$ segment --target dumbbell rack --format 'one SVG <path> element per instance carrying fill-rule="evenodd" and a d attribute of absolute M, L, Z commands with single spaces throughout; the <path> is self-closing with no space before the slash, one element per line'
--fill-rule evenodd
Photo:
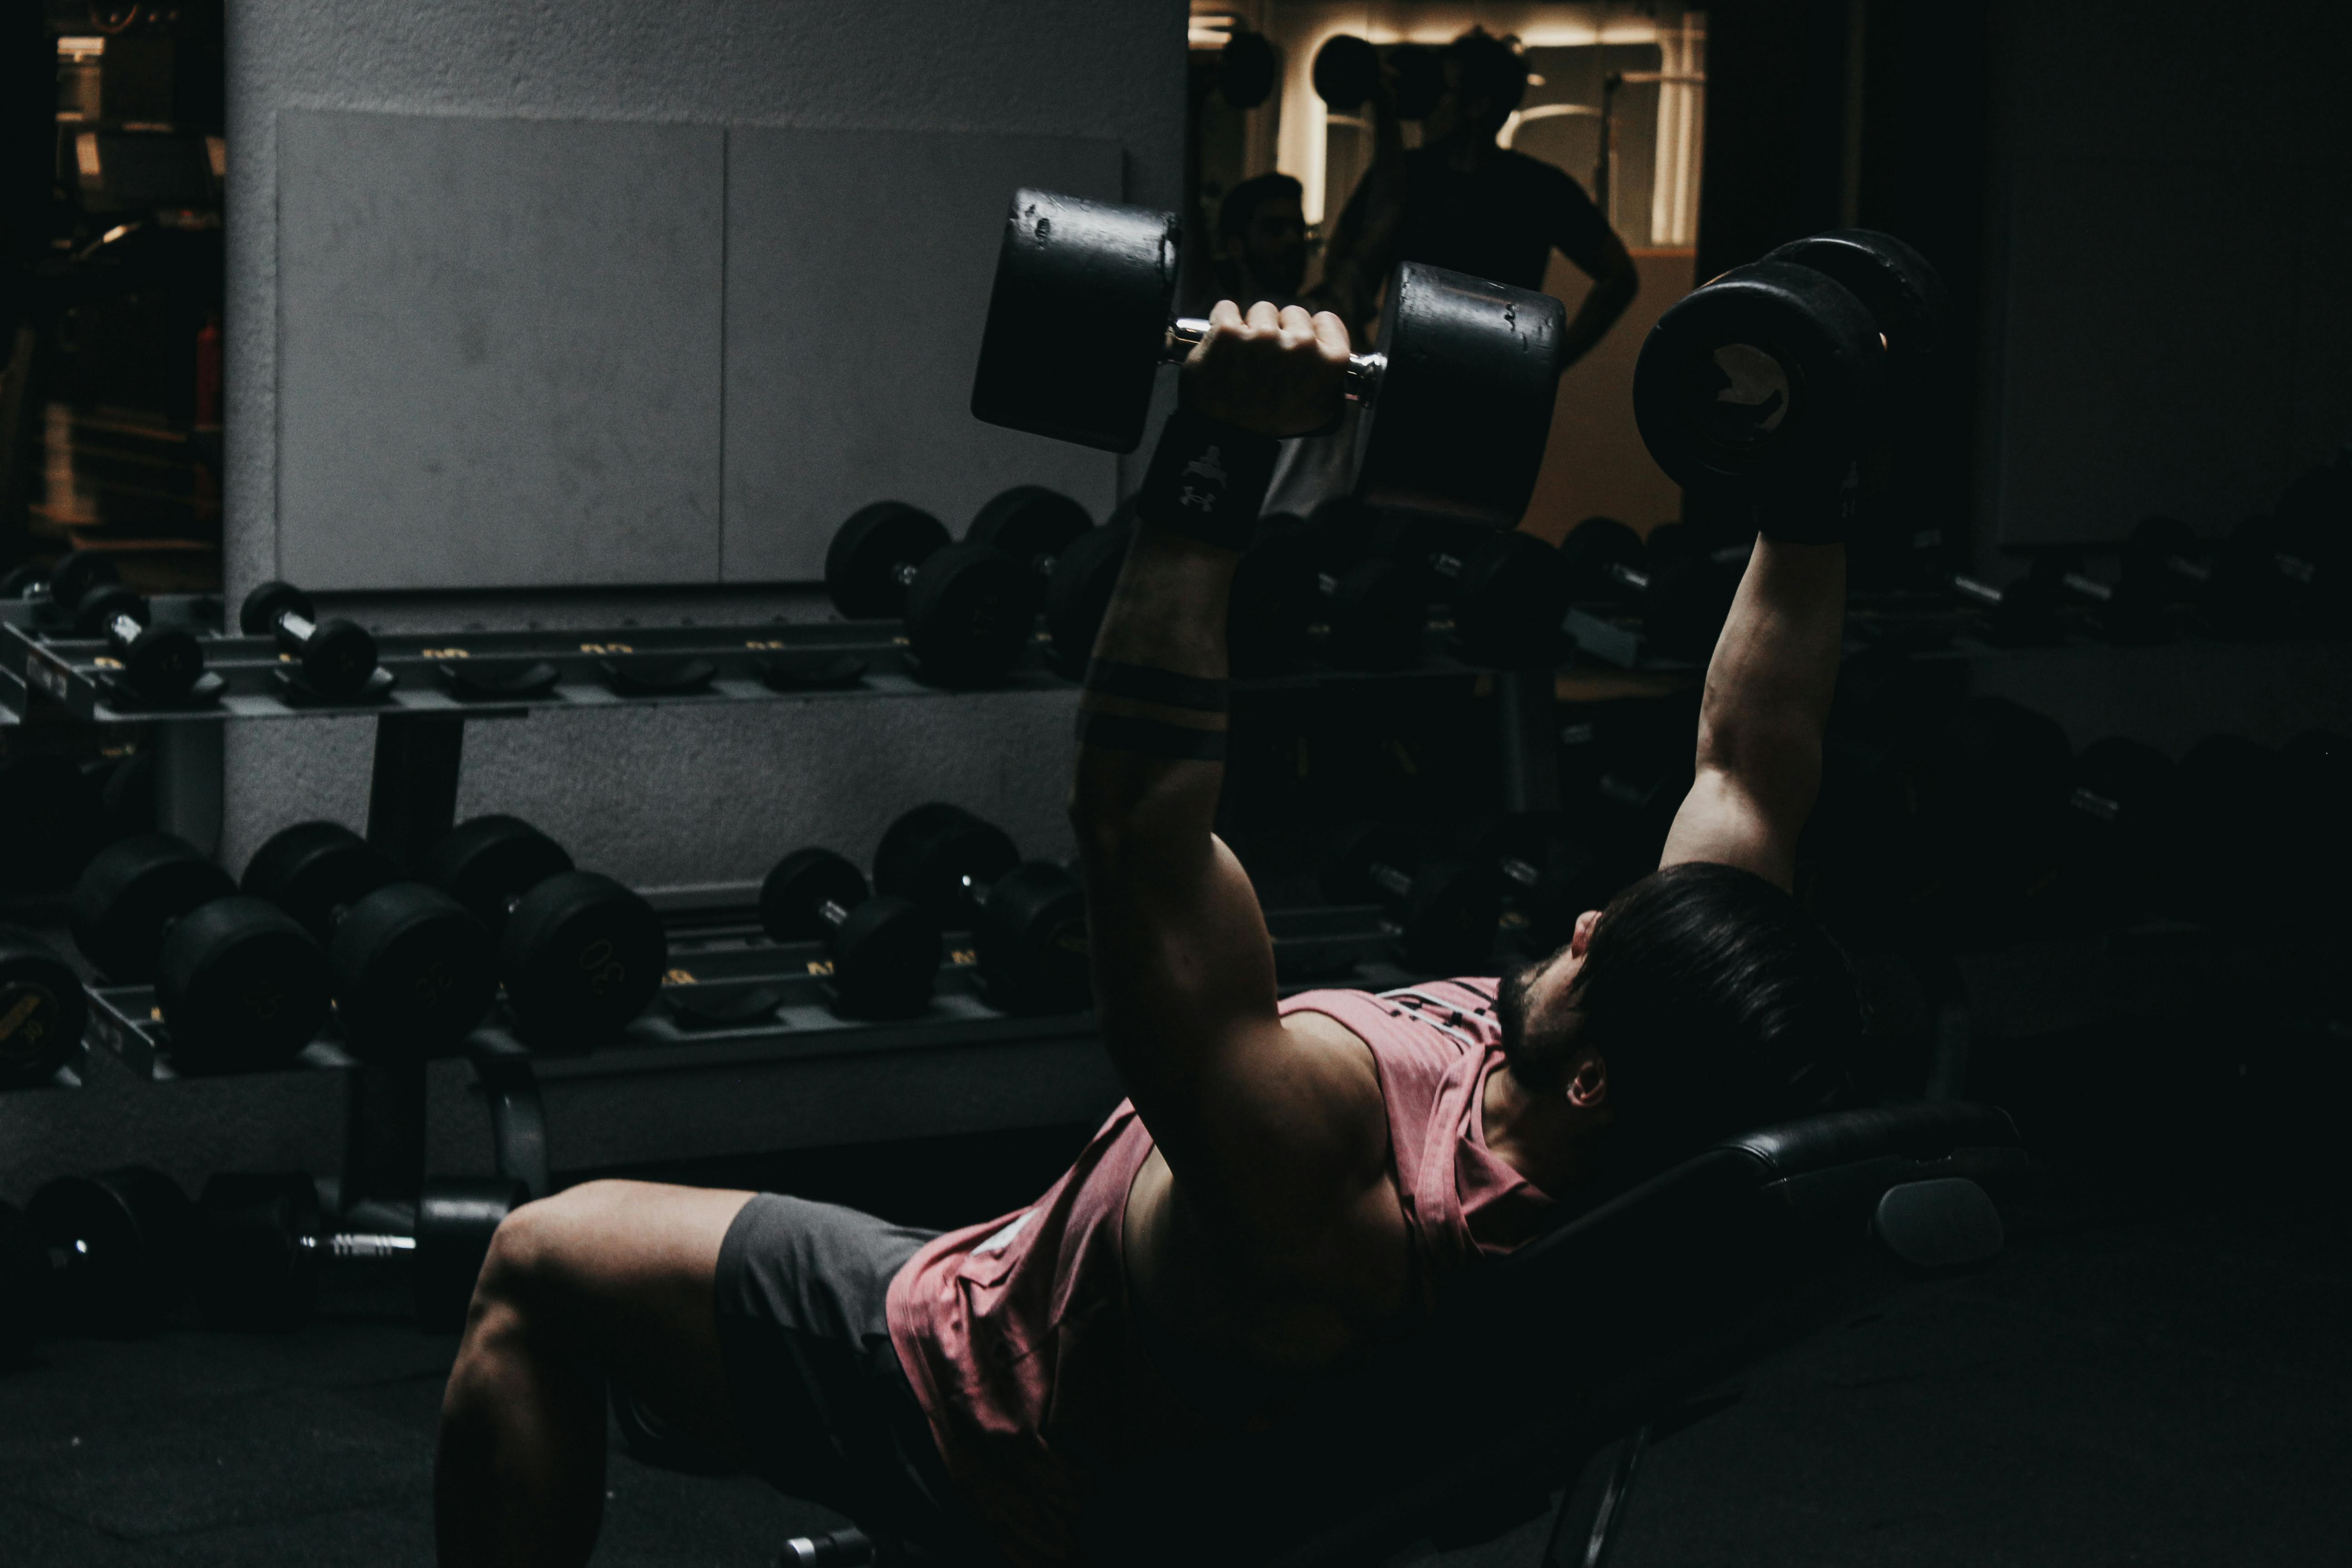
<path fill-rule="evenodd" d="M 222 636 L 217 599 L 158 598 L 156 619 L 202 631 L 208 679 L 187 702 L 145 704 L 119 687 L 106 645 L 47 625 L 35 605 L 0 605 L 0 699 L 16 719 L 36 691 L 84 722 L 146 724 L 156 758 L 157 826 L 214 852 L 220 839 L 223 739 L 226 721 L 372 716 L 376 724 L 366 837 L 407 866 L 454 824 L 466 721 L 521 718 L 535 710 L 942 695 L 915 677 L 897 622 L 785 621 L 578 629 L 379 635 L 380 686 L 368 700 L 331 703 L 306 698 L 271 639 Z M 543 1193 L 550 1180 L 541 1086 L 896 1053 L 960 1059 L 1043 1049 L 1060 1068 L 1083 1061 L 1056 1110 L 1098 1115 L 1117 1096 L 1088 1014 L 1013 1017 L 989 1007 L 978 994 L 967 952 L 943 968 L 931 1006 L 914 1019 L 872 1022 L 840 1019 L 825 1005 L 821 950 L 747 934 L 680 935 L 663 999 L 612 1042 L 579 1055 L 531 1051 L 496 1018 L 467 1040 L 464 1053 L 488 1110 L 499 1169 Z M 329 1032 L 289 1068 L 352 1073 L 342 1200 L 412 1198 L 424 1173 L 426 1065 L 360 1062 Z M 1318 908 L 1270 914 L 1285 994 L 1331 984 L 1385 988 L 1423 978 L 1390 964 L 1378 910 Z M 1507 808 L 1540 809 L 1558 801 L 1553 671 L 1498 675 Z M 141 1077 L 172 1079 L 170 1043 L 148 987 L 100 987 L 93 993 L 93 1037 Z M 1443 627 L 1432 627 L 1422 661 L 1399 672 L 1311 668 L 1235 683 L 1276 693 L 1409 679 L 1475 680 L 1489 673 L 1445 653 Z M 1072 689 L 1076 683 L 1050 668 L 1043 637 L 991 691 Z M 709 1004 L 764 988 L 777 1004 L 738 1024 L 711 1025 Z"/>

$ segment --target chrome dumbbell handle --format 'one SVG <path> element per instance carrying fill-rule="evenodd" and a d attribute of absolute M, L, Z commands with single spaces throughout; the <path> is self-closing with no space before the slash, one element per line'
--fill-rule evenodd
<path fill-rule="evenodd" d="M 1350 355 L 1346 374 L 1346 395 L 1351 401 L 1365 402 L 1373 396 L 1387 363 L 1383 353 Z M 1181 363 L 1210 333 L 1211 322 L 1202 318 L 1178 318 L 1171 321 L 1161 352 L 1162 363 Z"/>

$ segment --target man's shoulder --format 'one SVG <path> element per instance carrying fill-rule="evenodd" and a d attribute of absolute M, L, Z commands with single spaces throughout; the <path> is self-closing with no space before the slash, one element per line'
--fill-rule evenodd
<path fill-rule="evenodd" d="M 1498 152 L 1496 168 L 1503 178 L 1524 186 L 1539 189 L 1565 197 L 1590 202 L 1583 186 L 1573 175 L 1553 163 L 1513 149 L 1503 149 Z"/>

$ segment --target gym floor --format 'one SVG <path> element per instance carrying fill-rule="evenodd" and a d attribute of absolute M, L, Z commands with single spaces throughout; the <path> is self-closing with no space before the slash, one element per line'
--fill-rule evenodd
<path fill-rule="evenodd" d="M 2297 1213 L 2245 1194 L 2130 1215 L 2090 1197 L 2052 1200 L 1990 1273 L 1916 1294 L 1880 1317 L 1816 1339 L 1750 1374 L 1741 1401 L 1661 1445 L 1645 1459 L 1615 1568 L 1802 1565 L 2339 1563 L 2352 1530 L 2352 1346 L 2343 1332 L 2352 1303 L 2352 1251 L 2340 1207 Z M 429 1475 L 435 1420 L 453 1341 L 422 1336 L 361 1296 L 286 1338 L 235 1337 L 184 1329 L 139 1342 L 67 1341 L 44 1345 L 37 1363 L 0 1379 L 0 1540 L 16 1568 L 431 1562 Z M 750 1479 L 678 1476 L 640 1466 L 614 1449 L 599 1565 L 766 1565 L 783 1539 L 835 1521 Z M 1541 1525 L 1439 1560 L 1460 1568 L 1531 1568 Z"/>

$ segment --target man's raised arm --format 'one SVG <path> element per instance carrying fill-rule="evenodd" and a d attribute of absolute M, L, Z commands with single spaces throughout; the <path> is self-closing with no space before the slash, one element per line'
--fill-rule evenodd
<path fill-rule="evenodd" d="M 1751 870 L 1788 890 L 1792 888 L 1798 839 L 1820 788 L 1823 735 L 1839 667 L 1845 595 L 1845 550 L 1841 543 L 1798 543 L 1759 535 L 1706 673 L 1699 724 L 1695 784 L 1675 819 L 1660 864 L 1711 860 Z"/>
<path fill-rule="evenodd" d="M 1138 1110 L 1183 1184 L 1213 1206 L 1244 1200 L 1264 1160 L 1313 1166 L 1328 1100 L 1318 1065 L 1292 1044 L 1277 1016 L 1272 946 L 1246 874 L 1213 832 L 1225 735 L 1226 606 L 1234 564 L 1255 525 L 1278 437 L 1321 426 L 1339 406 L 1349 340 L 1337 318 L 1258 304 L 1246 318 L 1225 301 L 1212 313 L 1213 331 L 1185 367 L 1183 405 L 1169 423 L 1138 504 L 1139 527 L 1097 643 L 1081 704 L 1080 745 L 1071 805 L 1087 888 L 1092 971 L 1105 1044 Z"/>

